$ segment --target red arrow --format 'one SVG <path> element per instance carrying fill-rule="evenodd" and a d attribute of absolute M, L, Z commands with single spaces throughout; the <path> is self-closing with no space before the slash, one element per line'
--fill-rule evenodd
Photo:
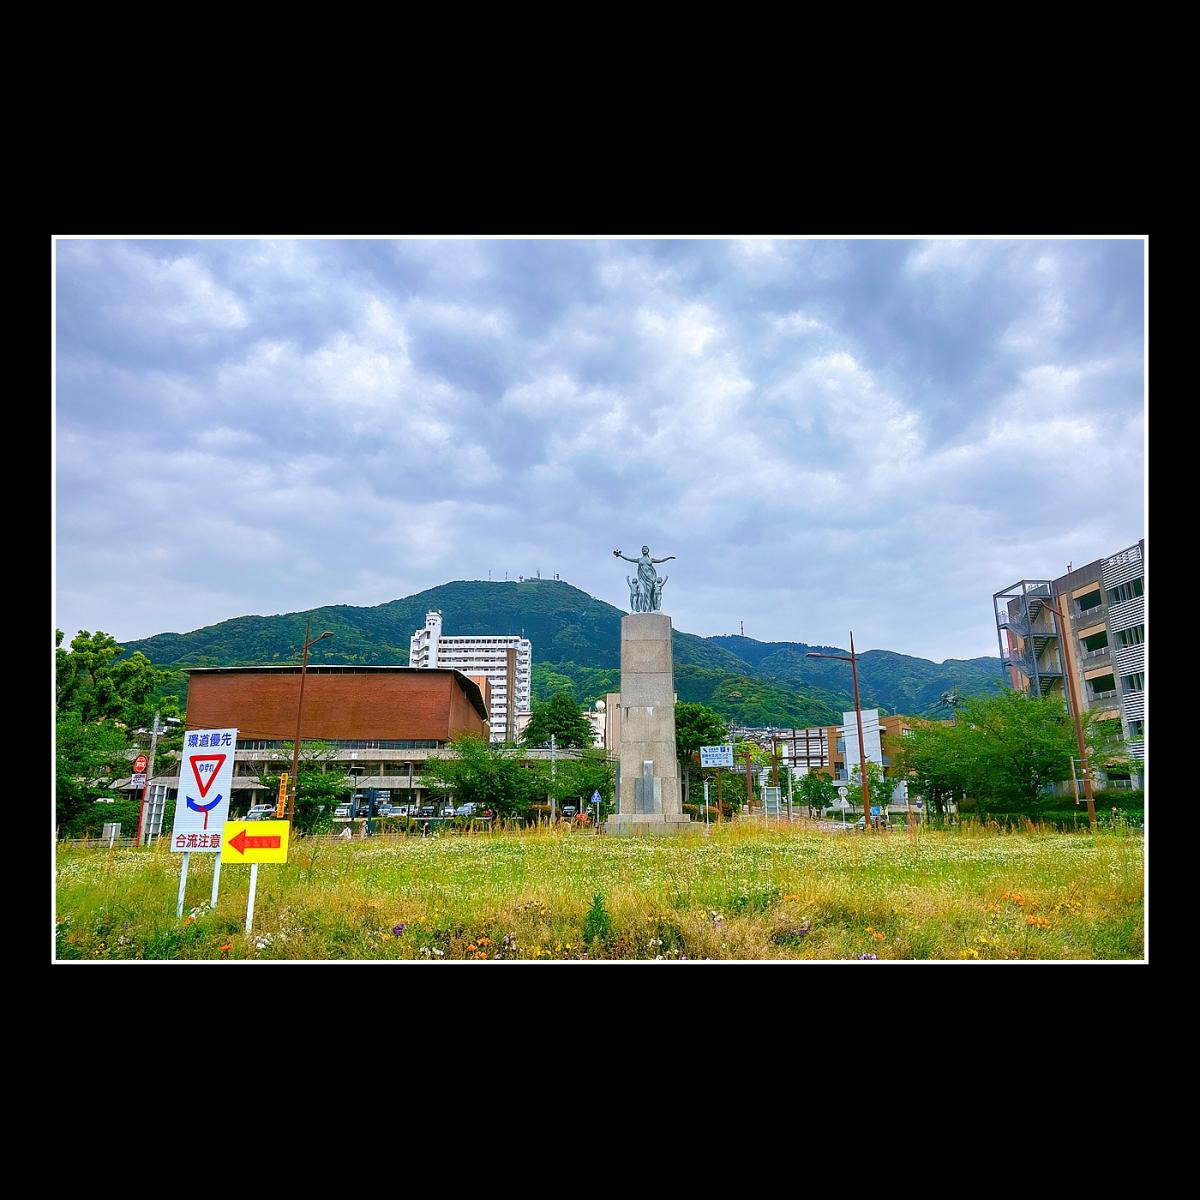
<path fill-rule="evenodd" d="M 244 829 L 228 841 L 228 845 L 244 855 L 247 849 L 278 849 L 281 845 L 281 836 L 248 836 Z"/>

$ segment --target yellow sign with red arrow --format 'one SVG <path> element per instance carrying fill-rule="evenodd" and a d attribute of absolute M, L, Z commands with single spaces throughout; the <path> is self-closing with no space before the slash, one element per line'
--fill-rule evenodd
<path fill-rule="evenodd" d="M 289 826 L 288 821 L 226 821 L 223 832 L 222 858 L 225 863 L 287 863 Z"/>

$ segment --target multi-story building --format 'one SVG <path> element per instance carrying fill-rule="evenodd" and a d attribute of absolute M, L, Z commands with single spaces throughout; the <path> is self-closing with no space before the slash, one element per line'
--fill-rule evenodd
<path fill-rule="evenodd" d="M 1060 697 L 1070 708 L 1073 694 L 1066 672 L 1070 671 L 1081 710 L 1102 721 L 1119 721 L 1131 760 L 1143 761 L 1145 744 L 1145 671 L 1144 540 L 1109 557 L 1098 559 L 1053 580 L 1023 580 L 993 595 L 1002 662 L 1012 687 L 1036 695 Z M 1065 627 L 1055 614 L 1055 607 L 1066 617 Z M 1135 773 L 1130 782 L 1141 782 Z"/>
<path fill-rule="evenodd" d="M 851 777 L 859 763 L 858 728 L 855 711 L 844 711 L 842 725 L 821 727 L 807 732 L 811 734 L 821 733 L 825 744 L 819 752 L 824 761 L 818 761 L 816 747 L 807 748 L 802 741 L 798 747 L 801 753 L 809 755 L 809 769 L 829 775 L 837 785 L 844 799 L 851 785 Z M 894 771 L 889 750 L 910 726 L 908 720 L 902 715 L 881 716 L 878 709 L 863 709 L 861 713 L 864 751 L 867 759 L 883 768 L 886 777 L 896 777 L 891 804 L 906 807 L 908 802 L 908 780 Z M 790 739 L 782 745 L 790 747 Z"/>
<path fill-rule="evenodd" d="M 491 636 L 447 636 L 442 633 L 442 615 L 440 611 L 428 611 L 423 628 L 414 632 L 410 640 L 410 667 L 428 669 L 436 668 L 457 670 L 469 676 L 484 676 L 489 681 L 491 692 L 491 742 L 515 741 L 518 733 L 518 715 L 531 712 L 531 687 L 532 649 L 530 641 L 517 635 Z"/>

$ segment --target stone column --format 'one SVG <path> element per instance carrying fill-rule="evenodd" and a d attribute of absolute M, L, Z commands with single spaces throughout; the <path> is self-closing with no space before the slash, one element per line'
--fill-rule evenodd
<path fill-rule="evenodd" d="M 671 833 L 688 829 L 691 819 L 682 814 L 675 739 L 673 662 L 670 617 L 662 613 L 637 613 L 624 616 L 621 626 L 620 759 L 620 785 L 617 811 L 605 824 L 610 834 Z"/>

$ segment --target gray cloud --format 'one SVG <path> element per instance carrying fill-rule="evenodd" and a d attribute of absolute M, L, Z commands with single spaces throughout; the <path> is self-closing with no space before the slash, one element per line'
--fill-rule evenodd
<path fill-rule="evenodd" d="M 1143 245 L 1136 241 L 957 242 L 653 241 L 58 241 L 56 248 L 56 574 L 59 626 L 108 629 L 122 639 L 326 603 L 374 604 L 457 578 L 560 572 L 565 580 L 620 605 L 625 581 L 608 551 L 649 543 L 656 554 L 673 554 L 668 606 L 678 628 L 705 634 L 745 629 L 755 637 L 842 644 L 851 625 L 864 643 L 940 659 L 995 653 L 989 598 L 1001 586 L 1119 550 L 1143 534 Z"/>

